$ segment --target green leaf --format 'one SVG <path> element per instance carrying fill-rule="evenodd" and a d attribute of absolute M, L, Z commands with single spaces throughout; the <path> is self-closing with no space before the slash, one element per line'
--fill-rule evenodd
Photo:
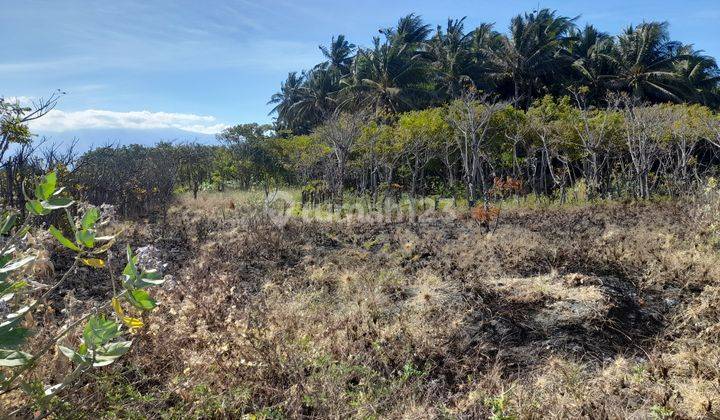
<path fill-rule="evenodd" d="M 27 305 L 23 306 L 19 309 L 14 312 L 10 313 L 6 315 L 6 319 L 13 321 L 16 321 L 16 318 L 19 318 L 26 314 L 29 310 L 32 304 L 34 304 L 34 301 L 30 301 Z"/>
<path fill-rule="evenodd" d="M 68 224 L 72 229 L 73 233 L 76 234 L 77 232 L 77 227 L 76 227 L 74 219 L 70 212 L 68 208 L 66 208 L 65 211 L 66 216 L 68 223 Z"/>
<path fill-rule="evenodd" d="M 99 348 L 95 352 L 95 361 L 93 364 L 94 367 L 99 367 L 108 365 L 112 363 L 121 356 L 125 354 L 130 348 L 132 344 L 132 341 L 121 341 L 117 342 L 109 343 Z"/>
<path fill-rule="evenodd" d="M 57 178 L 55 172 L 50 172 L 42 177 L 40 183 L 36 186 L 35 193 L 37 199 L 42 200 L 48 200 L 52 196 L 56 189 Z"/>
<path fill-rule="evenodd" d="M 5 301 L 5 302 L 9 301 L 13 297 L 15 293 L 28 285 L 28 283 L 24 281 L 20 281 L 12 283 L 10 282 L 0 281 L 0 301 Z"/>
<path fill-rule="evenodd" d="M 54 237 L 65 247 L 77 252 L 82 250 L 74 243 L 64 236 L 60 230 L 53 226 L 50 226 L 49 231 L 53 237 Z"/>
<path fill-rule="evenodd" d="M 141 278 L 136 265 L 137 261 L 137 257 L 134 256 L 131 249 L 129 245 L 127 247 L 127 257 L 128 261 L 123 271 L 123 275 L 125 275 L 127 282 L 134 286 L 136 282 Z"/>
<path fill-rule="evenodd" d="M 29 256 L 18 260 L 17 260 L 1 268 L 0 269 L 0 274 L 14 271 L 22 267 L 35 260 L 36 256 Z"/>
<path fill-rule="evenodd" d="M 0 328 L 0 347 L 5 348 L 16 348 L 24 344 L 26 338 L 30 332 L 28 329 L 18 326 L 20 318 L 12 321 L 6 321 Z"/>
<path fill-rule="evenodd" d="M 147 291 L 140 289 L 129 291 L 126 295 L 127 299 L 132 305 L 141 310 L 150 310 L 156 307 L 156 300 L 152 299 Z"/>
<path fill-rule="evenodd" d="M 164 279 L 162 275 L 156 270 L 148 270 L 141 273 L 139 285 L 141 287 L 155 286 L 160 285 L 164 283 Z"/>
<path fill-rule="evenodd" d="M 87 359 L 77 352 L 69 348 L 62 346 L 58 346 L 59 350 L 67 357 L 72 361 L 79 364 L 87 363 L 88 361 Z"/>
<path fill-rule="evenodd" d="M 17 249 L 14 245 L 4 251 L 1 255 L 0 253 L 0 257 L 4 258 L 8 258 L 11 259 L 12 257 L 13 251 L 14 253 Z M 4 264 L 8 261 L 5 261 L 1 264 Z"/>
<path fill-rule="evenodd" d="M 30 225 L 24 227 L 15 234 L 19 237 L 23 237 L 24 236 L 30 231 L 31 227 Z"/>
<path fill-rule="evenodd" d="M 7 367 L 14 367 L 21 366 L 28 362 L 32 358 L 31 354 L 20 351 L 4 349 L 0 349 L 0 366 Z"/>
<path fill-rule="evenodd" d="M 141 275 L 142 278 L 148 280 L 159 280 L 163 278 L 161 274 L 158 270 L 152 269 L 153 270 L 148 270 L 144 271 Z"/>
<path fill-rule="evenodd" d="M 115 321 L 108 319 L 103 316 L 95 317 L 95 316 L 88 319 L 88 321 L 83 331 L 83 336 L 85 344 L 90 348 L 97 348 L 103 345 L 120 334 L 119 325 Z"/>
<path fill-rule="evenodd" d="M 84 229 L 89 229 L 93 228 L 95 224 L 100 218 L 100 213 L 98 209 L 93 207 L 88 209 L 84 215 L 81 221 L 81 227 Z"/>
<path fill-rule="evenodd" d="M 65 208 L 70 206 L 75 202 L 69 198 L 51 198 L 50 200 L 41 202 L 42 207 L 48 210 L 53 210 Z"/>
<path fill-rule="evenodd" d="M 41 202 L 37 200 L 30 200 L 26 202 L 26 209 L 31 213 L 38 216 L 46 215 L 50 213 L 50 210 L 44 208 Z"/>
<path fill-rule="evenodd" d="M 96 233 L 90 230 L 83 230 L 76 231 L 76 242 L 80 243 L 86 247 L 91 248 L 94 246 Z"/>
<path fill-rule="evenodd" d="M 4 219 L 2 225 L 0 229 L 0 234 L 3 235 L 7 234 L 12 228 L 14 226 L 17 219 L 17 213 L 9 213 Z"/>

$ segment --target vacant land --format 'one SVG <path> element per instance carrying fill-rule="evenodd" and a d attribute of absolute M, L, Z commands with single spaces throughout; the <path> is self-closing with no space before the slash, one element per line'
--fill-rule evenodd
<path fill-rule="evenodd" d="M 511 2 L 472 18 L 457 8 L 410 2 L 416 10 L 389 22 L 385 5 L 353 9 L 355 2 L 268 8 L 245 1 L 197 8 L 153 2 L 50 7 L 50 2 L 21 2 L 0 14 L 0 28 L 23 34 L 19 42 L 6 43 L 0 71 L 9 91 L 0 93 L 0 418 L 177 418 L 540 419 L 720 419 L 720 70 L 706 29 L 696 40 L 675 38 L 669 25 L 701 27 L 698 16 L 719 16 L 708 0 L 683 16 L 670 7 L 625 7 L 628 26 L 610 33 L 592 25 L 575 5 L 571 14 L 540 7 L 503 17 Z M 345 24 L 336 12 L 352 17 L 352 34 L 337 33 Z M 49 79 L 60 88 L 40 97 Z"/>
<path fill-rule="evenodd" d="M 472 220 L 447 216 L 410 223 L 289 221 L 280 227 L 252 208 L 183 200 L 167 214 L 167 223 L 128 223 L 126 234 L 147 265 L 164 265 L 168 280 L 157 296 L 161 304 L 146 320 L 147 327 L 136 335 L 132 352 L 123 361 L 88 376 L 57 405 L 59 417 L 76 417 L 80 408 L 86 417 L 234 417 L 250 414 L 260 417 L 444 417 L 541 418 L 669 417 L 696 418 L 720 416 L 720 367 L 719 324 L 720 278 L 713 222 L 717 210 L 709 201 L 614 204 L 506 211 L 496 229 L 488 234 Z M 87 278 L 63 294 L 64 307 L 56 309 L 57 325 L 82 313 L 109 292 L 88 270 Z M 57 354 L 54 369 L 66 361 Z"/>

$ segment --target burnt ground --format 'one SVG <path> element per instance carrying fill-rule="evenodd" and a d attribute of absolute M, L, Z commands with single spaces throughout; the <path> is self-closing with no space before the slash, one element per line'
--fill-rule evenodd
<path fill-rule="evenodd" d="M 694 203 L 665 202 L 655 203 L 606 204 L 563 209 L 517 210 L 503 213 L 497 226 L 489 233 L 469 219 L 447 217 L 395 223 L 290 221 L 277 227 L 260 214 L 244 208 L 215 214 L 205 209 L 175 208 L 167 217 L 172 223 L 135 223 L 126 237 L 134 246 L 153 245 L 171 281 L 158 295 L 162 306 L 155 310 L 126 367 L 116 367 L 109 380 L 112 387 L 131 376 L 138 393 L 152 396 L 153 403 L 111 404 L 90 399 L 86 403 L 89 412 L 121 414 L 132 407 L 160 415 L 181 412 L 210 417 L 249 414 L 319 417 L 370 416 L 471 417 L 503 414 L 531 418 L 550 409 L 561 417 L 642 417 L 666 409 L 687 418 L 717 415 L 719 374 L 700 372 L 719 355 L 711 337 L 720 273 L 704 215 Z M 103 296 L 107 291 L 97 287 L 83 297 Z M 86 392 L 99 392 L 88 382 Z"/>

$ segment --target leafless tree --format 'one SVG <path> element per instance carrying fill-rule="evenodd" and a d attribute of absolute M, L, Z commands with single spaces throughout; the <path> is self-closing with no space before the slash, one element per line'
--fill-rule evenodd
<path fill-rule="evenodd" d="M 52 143 L 49 147 L 43 148 L 40 152 L 45 170 L 51 170 L 60 166 L 64 167 L 68 170 L 74 170 L 78 155 L 76 148 L 79 141 L 76 137 L 67 145 Z M 43 143 L 47 143 L 47 140 L 43 138 Z"/>
<path fill-rule="evenodd" d="M 582 171 L 588 190 L 588 197 L 592 199 L 602 194 L 603 190 L 602 173 L 609 163 L 612 155 L 612 146 L 609 132 L 612 127 L 611 115 L 618 110 L 620 99 L 617 95 L 608 95 L 606 102 L 606 108 L 602 110 L 592 109 L 588 104 L 586 95 L 581 90 L 570 90 L 578 110 L 579 124 L 574 126 L 583 149 L 582 164 Z"/>
<path fill-rule="evenodd" d="M 341 204 L 349 158 L 355 144 L 358 139 L 367 120 L 365 114 L 361 113 L 350 114 L 346 113 L 342 113 L 338 111 L 333 113 L 325 122 L 322 126 L 317 129 L 317 134 L 327 142 L 331 147 L 336 164 L 330 176 L 333 194 L 334 196 L 333 205 L 337 202 Z"/>
<path fill-rule="evenodd" d="M 626 96 L 622 100 L 625 119 L 625 136 L 627 149 L 631 159 L 633 173 L 635 180 L 635 190 L 637 198 L 649 199 L 651 191 L 650 174 L 654 165 L 658 164 L 663 153 L 661 140 L 667 115 L 657 106 L 638 106 L 634 100 Z"/>
<path fill-rule="evenodd" d="M 467 188 L 467 197 L 471 207 L 476 202 L 476 187 L 479 183 L 486 206 L 488 201 L 488 187 L 483 167 L 491 124 L 492 116 L 506 105 L 496 101 L 492 96 L 485 94 L 480 94 L 471 89 L 464 92 L 450 107 L 448 115 L 448 122 L 456 131 L 455 138 L 460 155 L 460 160 L 463 173 L 463 179 Z"/>
<path fill-rule="evenodd" d="M 30 106 L 22 106 L 17 99 L 7 99 L 0 96 L 0 163 L 5 162 L 5 156 L 9 149 L 11 144 L 16 143 L 27 143 L 31 141 L 31 134 L 27 127 L 27 123 L 40 118 L 55 108 L 60 98 L 65 93 L 59 90 L 54 92 L 47 98 L 40 98 L 32 102 Z"/>

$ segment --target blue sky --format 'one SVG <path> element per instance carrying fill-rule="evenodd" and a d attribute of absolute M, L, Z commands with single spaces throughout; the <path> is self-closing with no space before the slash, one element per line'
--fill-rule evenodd
<path fill-rule="evenodd" d="M 211 133 L 228 124 L 247 122 L 269 122 L 267 99 L 276 91 L 289 71 L 308 68 L 323 59 L 317 45 L 327 44 L 333 35 L 343 33 L 355 44 L 367 46 L 380 27 L 392 26 L 400 16 L 414 11 L 433 25 L 445 23 L 448 17 L 467 17 L 467 28 L 483 22 L 495 22 L 498 29 L 504 32 L 512 15 L 545 6 L 568 16 L 580 15 L 579 23 L 592 22 L 601 29 L 614 34 L 629 24 L 649 20 L 669 21 L 673 38 L 696 46 L 712 56 L 720 57 L 720 0 L 619 1 L 530 1 L 510 0 L 440 1 L 436 0 L 398 1 L 308 1 L 124 0 L 120 1 L 38 0 L 0 0 L 0 35 L 5 41 L 0 59 L 0 95 L 7 97 L 34 98 L 45 96 L 57 88 L 67 91 L 55 113 L 37 127 L 57 131 L 108 126 L 137 128 L 168 127 Z"/>

